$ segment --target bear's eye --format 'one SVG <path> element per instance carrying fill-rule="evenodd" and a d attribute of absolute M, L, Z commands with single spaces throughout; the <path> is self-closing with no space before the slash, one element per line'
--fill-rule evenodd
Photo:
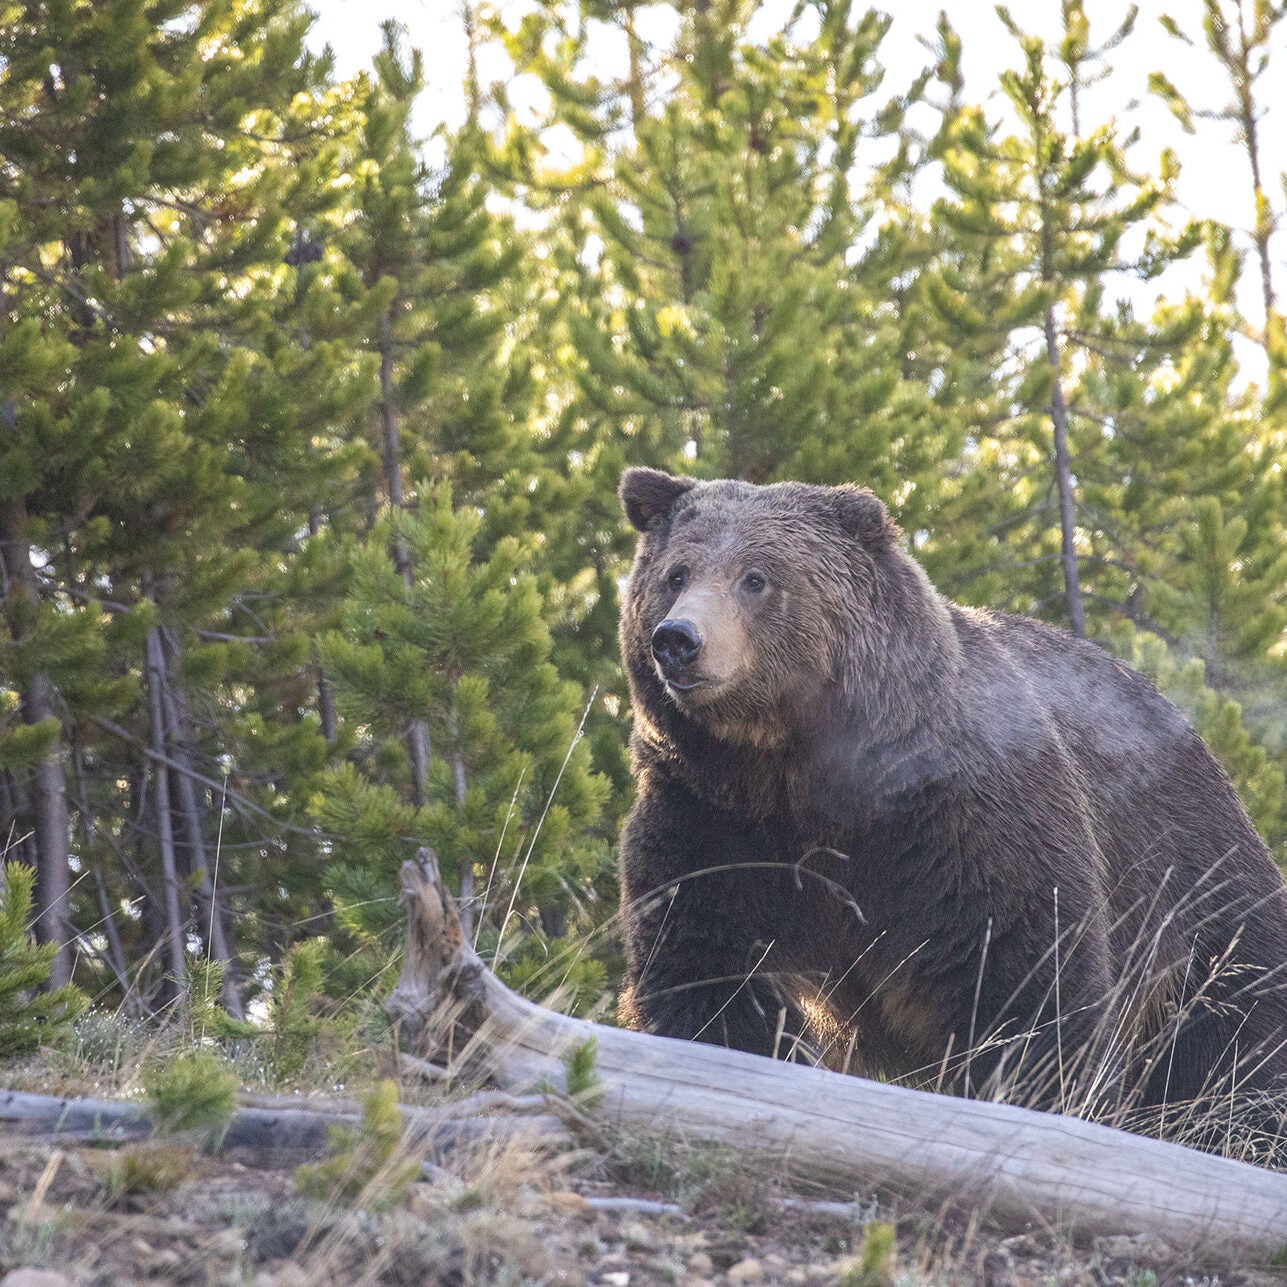
<path fill-rule="evenodd" d="M 672 570 L 667 577 L 667 586 L 674 591 L 681 591 L 686 587 L 689 577 L 689 571 L 687 567 L 680 566 Z"/>
<path fill-rule="evenodd" d="M 743 578 L 742 587 L 752 594 L 760 594 L 766 589 L 767 581 L 763 574 L 757 571 L 752 571 Z"/>

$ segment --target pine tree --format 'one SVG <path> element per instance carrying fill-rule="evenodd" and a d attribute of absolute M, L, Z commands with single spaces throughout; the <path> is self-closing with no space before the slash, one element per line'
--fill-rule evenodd
<path fill-rule="evenodd" d="M 591 831 L 603 802 L 603 782 L 590 772 L 588 748 L 578 735 L 583 713 L 580 689 L 559 679 L 550 661 L 551 641 L 542 617 L 542 599 L 520 542 L 510 537 L 489 545 L 479 513 L 453 504 L 451 489 L 445 484 L 422 494 L 416 512 L 386 508 L 369 538 L 356 549 L 342 630 L 324 639 L 323 656 L 346 716 L 368 730 L 355 761 L 327 774 L 315 803 L 320 823 L 337 837 L 339 861 L 328 874 L 336 892 L 338 916 L 360 944 L 395 926 L 397 911 L 390 898 L 400 863 L 424 843 L 432 847 L 461 892 L 465 929 L 486 918 L 488 944 L 520 938 L 512 918 L 536 914 L 538 928 L 555 937 L 579 902 L 593 897 L 604 850 Z M 407 718 L 423 720 L 435 749 L 426 801 L 413 803 L 410 767 L 399 736 Z M 414 571 L 409 580 L 401 573 L 396 550 Z"/>
<path fill-rule="evenodd" d="M 1072 113 L 1072 90 L 1084 76 L 1081 64 L 1094 57 L 1080 4 L 1064 5 L 1065 32 L 1057 55 L 1039 38 L 1025 34 L 1002 12 L 1024 55 L 1021 68 L 1004 73 L 1001 85 L 1017 117 L 1018 131 L 1001 137 L 978 109 L 962 108 L 945 131 L 938 149 L 952 197 L 937 204 L 937 213 L 959 247 L 929 282 L 928 296 L 939 323 L 976 353 L 977 369 L 991 374 L 993 391 L 980 408 L 981 431 L 972 448 L 974 467 L 992 471 L 1000 487 L 990 519 L 992 560 L 1002 576 L 988 576 L 974 591 L 992 600 L 1006 585 L 1010 603 L 1026 612 L 1044 612 L 1055 603 L 1075 634 L 1088 632 L 1087 563 L 1098 568 L 1111 537 L 1087 502 L 1082 480 L 1096 472 L 1108 436 L 1102 418 L 1078 414 L 1074 369 L 1116 345 L 1125 359 L 1131 345 L 1162 355 L 1167 342 L 1137 326 L 1123 326 L 1122 316 L 1104 303 L 1115 273 L 1151 274 L 1193 246 L 1195 230 L 1169 239 L 1155 222 L 1174 178 L 1174 162 L 1164 154 L 1157 177 L 1137 176 L 1128 165 L 1124 144 L 1111 124 L 1087 131 L 1078 119 L 1071 131 L 1059 119 Z M 1062 60 L 1069 78 L 1059 81 L 1050 66 Z"/>
<path fill-rule="evenodd" d="M 1187 132 L 1194 132 L 1194 118 L 1215 120 L 1232 126 L 1232 135 L 1246 157 L 1250 182 L 1248 212 L 1251 217 L 1251 238 L 1256 256 L 1264 321 L 1261 340 L 1275 365 L 1281 365 L 1283 335 L 1273 276 L 1272 238 L 1280 217 L 1265 172 L 1263 125 L 1267 111 L 1262 84 L 1268 74 L 1279 25 L 1287 15 L 1287 6 L 1265 0 L 1202 0 L 1202 41 L 1216 66 L 1218 80 L 1228 87 L 1229 99 L 1218 107 L 1195 107 L 1162 71 L 1153 72 L 1149 87 L 1165 101 Z M 1164 14 L 1158 19 L 1169 35 L 1188 46 L 1196 43 L 1173 17 Z"/>
<path fill-rule="evenodd" d="M 827 479 L 860 477 L 892 493 L 891 441 L 920 411 L 919 390 L 900 386 L 899 328 L 887 323 L 879 256 L 867 272 L 854 253 L 874 202 L 850 190 L 857 153 L 875 137 L 892 138 L 915 91 L 875 103 L 883 73 L 877 54 L 889 20 L 855 16 L 847 3 L 803 5 L 791 27 L 758 42 L 747 34 L 760 6 L 731 3 L 685 14 L 667 68 L 678 82 L 659 108 L 633 118 L 632 138 L 614 147 L 611 133 L 619 116 L 610 101 L 591 113 L 584 108 L 597 83 L 592 72 L 576 64 L 577 49 L 553 66 L 533 30 L 514 44 L 546 78 L 565 121 L 580 130 L 588 159 L 611 147 L 591 187 L 577 169 L 566 177 L 574 204 L 562 252 L 581 266 L 576 308 L 569 311 L 570 347 L 577 358 L 584 455 L 604 458 L 606 474 L 628 460 L 665 464 L 690 459 L 702 473 L 730 474 L 758 481 L 787 476 Z M 806 8 L 819 27 L 807 35 Z"/>
<path fill-rule="evenodd" d="M 123 992 L 133 991 L 124 955 L 161 956 L 170 997 L 180 985 L 188 924 L 230 966 L 235 952 L 226 906 L 214 894 L 211 870 L 219 832 L 220 756 L 232 749 L 220 738 L 220 687 L 253 645 L 226 638 L 238 594 L 257 578 L 262 553 L 291 539 L 307 510 L 297 488 L 318 482 L 319 462 L 305 451 L 311 411 L 334 414 L 347 378 L 334 350 L 295 346 L 277 330 L 296 226 L 335 201 L 330 118 L 343 106 L 324 90 L 328 67 L 305 53 L 302 41 L 309 19 L 291 0 L 220 0 L 195 11 L 172 3 L 123 0 L 110 6 L 32 4 L 3 28 L 4 108 L 0 147 L 5 246 L 6 343 L 25 333 L 31 362 L 60 365 L 53 398 L 22 387 L 11 408 L 26 463 L 8 479 L 7 520 L 27 546 L 12 545 L 18 570 L 40 563 L 34 591 L 59 621 L 103 619 L 106 654 L 80 668 L 101 687 L 124 676 L 137 677 L 141 701 L 107 715 L 63 685 L 64 733 L 55 776 L 73 784 L 77 840 L 92 869 L 71 919 L 107 922 L 108 962 Z M 300 415 L 290 386 L 303 375 L 315 392 Z M 141 899 L 142 917 L 116 924 L 113 906 Z M 227 969 L 229 1005 L 238 1006 L 234 969 Z"/>
<path fill-rule="evenodd" d="M 373 78 L 363 84 L 351 166 L 360 179 L 341 246 L 363 287 L 374 324 L 363 340 L 379 371 L 379 393 L 370 406 L 369 439 L 381 465 L 364 499 L 367 529 L 347 540 L 330 516 L 344 556 L 347 595 L 335 629 L 323 637 L 322 658 L 336 697 L 346 762 L 323 775 L 315 789 L 316 815 L 345 859 L 329 868 L 341 930 L 358 949 L 393 923 L 391 896 L 399 859 L 430 843 L 458 882 L 467 916 L 497 911 L 497 898 L 511 894 L 536 901 L 543 934 L 557 934 L 602 873 L 604 844 L 587 839 L 604 797 L 576 731 L 585 698 L 559 680 L 550 663 L 543 594 L 526 570 L 551 510 L 567 496 L 536 444 L 529 368 L 520 334 L 526 309 L 521 235 L 486 207 L 487 186 L 477 177 L 484 143 L 473 122 L 444 140 L 446 161 L 434 170 L 420 159 L 410 113 L 422 85 L 422 62 L 397 24 L 388 24 Z M 552 857 L 562 845 L 564 884 Z M 513 854 L 508 846 L 526 836 L 529 846 Z M 487 942 L 502 926 L 480 927 Z M 490 891 L 474 889 L 488 875 Z"/>

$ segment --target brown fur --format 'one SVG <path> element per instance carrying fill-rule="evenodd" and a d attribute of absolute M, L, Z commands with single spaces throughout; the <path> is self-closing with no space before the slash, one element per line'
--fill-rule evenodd
<path fill-rule="evenodd" d="M 1287 956 L 1287 897 L 1278 871 L 1224 775 L 1189 725 L 1145 680 L 1094 646 L 1031 620 L 959 607 L 936 594 L 880 502 L 864 489 L 690 481 L 649 470 L 627 470 L 620 492 L 628 517 L 643 532 L 621 617 L 621 643 L 634 703 L 633 759 L 640 789 L 620 841 L 629 1018 L 651 1032 L 778 1054 L 831 1028 L 846 1033 L 861 1069 L 977 1092 L 986 1082 L 1022 1085 L 1029 1101 L 1067 1106 L 1073 1089 L 1172 1103 L 1237 1087 L 1262 1091 L 1287 1089 L 1287 1006 L 1281 984 Z M 702 639 L 699 657 L 664 676 L 649 648 L 661 621 L 683 620 Z"/>

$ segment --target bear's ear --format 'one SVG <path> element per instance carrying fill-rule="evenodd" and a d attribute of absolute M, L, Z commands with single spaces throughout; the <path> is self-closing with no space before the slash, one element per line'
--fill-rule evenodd
<path fill-rule="evenodd" d="M 876 549 L 892 545 L 901 534 L 899 527 L 890 515 L 884 503 L 868 489 L 854 485 L 848 484 L 829 489 L 833 512 L 842 529 L 868 548 Z"/>
<path fill-rule="evenodd" d="M 631 467 L 624 472 L 619 488 L 619 495 L 625 512 L 631 524 L 640 531 L 647 531 L 656 519 L 668 512 L 679 498 L 696 486 L 696 480 L 673 476 L 658 470 L 642 467 Z"/>

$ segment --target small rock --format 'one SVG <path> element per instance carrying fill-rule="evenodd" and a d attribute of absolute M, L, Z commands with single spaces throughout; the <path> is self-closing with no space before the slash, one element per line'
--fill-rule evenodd
<path fill-rule="evenodd" d="M 549 1207 L 556 1212 L 563 1214 L 589 1218 L 593 1218 L 595 1212 L 585 1198 L 580 1194 L 570 1191 L 554 1191 L 547 1195 L 546 1200 Z"/>
<path fill-rule="evenodd" d="M 1013 1255 L 1023 1257 L 1033 1257 L 1039 1255 L 1042 1249 L 1037 1240 L 1028 1234 L 1018 1234 L 1005 1239 L 999 1244 Z"/>
<path fill-rule="evenodd" d="M 799 1267 L 795 1267 L 786 1271 L 783 1280 L 787 1287 L 801 1287 L 809 1281 L 810 1275 L 806 1269 Z"/>
<path fill-rule="evenodd" d="M 601 1275 L 599 1280 L 603 1287 L 629 1287 L 631 1276 L 628 1271 L 612 1271 Z"/>
<path fill-rule="evenodd" d="M 711 1257 L 704 1251 L 697 1251 L 690 1256 L 687 1263 L 688 1273 L 698 1275 L 710 1275 L 714 1269 L 714 1263 Z"/>
<path fill-rule="evenodd" d="M 1149 1234 L 1107 1236 L 1097 1238 L 1094 1244 L 1095 1250 L 1107 1257 L 1135 1263 L 1165 1261 L 1173 1255 L 1167 1244 Z"/>
<path fill-rule="evenodd" d="M 626 1247 L 631 1250 L 642 1251 L 650 1251 L 655 1249 L 657 1245 L 657 1237 L 655 1232 L 646 1225 L 639 1221 L 631 1221 L 622 1226 L 621 1235 Z"/>
<path fill-rule="evenodd" d="M 0 1282 L 0 1287 L 73 1287 L 72 1281 L 66 1275 L 54 1270 L 31 1267 L 25 1267 L 11 1270 Z"/>
<path fill-rule="evenodd" d="M 1013 1257 L 1007 1248 L 1002 1246 L 989 1251 L 983 1256 L 980 1277 L 983 1287 L 1009 1287 L 1015 1280 Z"/>
<path fill-rule="evenodd" d="M 764 1266 L 758 1259 L 748 1258 L 735 1263 L 727 1272 L 727 1276 L 730 1283 L 758 1283 L 763 1281 L 765 1276 Z"/>
<path fill-rule="evenodd" d="M 841 1282 L 858 1275 L 861 1270 L 861 1261 L 859 1257 L 847 1255 L 836 1258 L 824 1266 L 818 1266 L 815 1270 L 815 1274 L 821 1271 L 825 1276 L 827 1282 Z"/>
<path fill-rule="evenodd" d="M 313 1280 L 299 1265 L 288 1263 L 278 1267 L 274 1272 L 260 1271 L 253 1280 L 253 1287 L 309 1287 Z"/>
<path fill-rule="evenodd" d="M 245 1231 L 236 1227 L 230 1227 L 218 1231 L 210 1237 L 207 1245 L 210 1252 L 216 1255 L 230 1257 L 239 1255 L 245 1247 L 246 1243 Z"/>

